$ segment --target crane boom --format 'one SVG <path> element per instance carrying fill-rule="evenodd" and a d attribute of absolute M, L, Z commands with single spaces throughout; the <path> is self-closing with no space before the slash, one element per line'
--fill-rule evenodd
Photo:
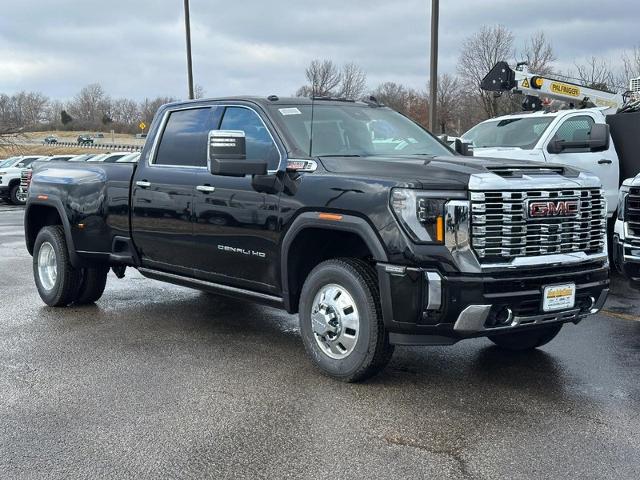
<path fill-rule="evenodd" d="M 609 92 L 544 76 L 529 72 L 527 64 L 519 64 L 514 71 L 506 62 L 498 62 L 490 71 L 481 82 L 481 89 L 488 91 L 503 92 L 508 91 L 525 94 L 529 97 L 545 97 L 566 102 L 572 105 L 576 108 L 592 106 L 608 108 L 606 113 L 614 113 L 626 104 L 623 95 Z"/>

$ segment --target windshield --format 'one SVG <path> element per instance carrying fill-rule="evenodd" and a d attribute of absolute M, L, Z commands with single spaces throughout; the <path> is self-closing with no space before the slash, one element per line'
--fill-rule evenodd
<path fill-rule="evenodd" d="M 4 160 L 0 161 L 0 168 L 2 167 L 6 167 L 10 166 L 14 163 L 20 158 L 18 157 L 11 157 Z"/>
<path fill-rule="evenodd" d="M 23 167 L 27 167 L 40 158 L 41 157 L 26 157 L 22 159 L 21 163 Z"/>
<path fill-rule="evenodd" d="M 472 143 L 474 147 L 478 148 L 493 147 L 515 147 L 523 149 L 531 149 L 535 146 L 545 130 L 553 120 L 553 117 L 537 117 L 533 118 L 515 118 L 496 121 L 488 121 L 477 125 L 463 135 L 464 140 Z"/>
<path fill-rule="evenodd" d="M 365 106 L 361 104 L 323 105 L 319 101 L 314 105 L 313 120 L 313 129 L 311 125 L 311 105 L 301 105 L 285 107 L 280 106 L 272 107 L 276 116 L 282 121 L 300 150 L 310 156 L 365 156 L 444 155 L 453 155 L 452 152 L 422 128 L 407 118 L 388 108 Z M 313 142 L 309 141 L 313 130 Z"/>

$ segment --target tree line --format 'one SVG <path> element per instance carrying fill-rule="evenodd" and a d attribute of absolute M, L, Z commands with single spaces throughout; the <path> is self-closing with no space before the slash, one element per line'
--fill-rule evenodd
<path fill-rule="evenodd" d="M 522 110 L 523 95 L 507 94 L 500 96 L 480 90 L 480 81 L 498 61 L 506 60 L 512 65 L 522 62 L 528 62 L 530 72 L 547 75 L 597 88 L 620 93 L 627 91 L 630 79 L 640 77 L 640 45 L 621 55 L 621 68 L 613 68 L 610 59 L 593 56 L 581 63 L 576 62 L 569 71 L 561 71 L 554 65 L 557 59 L 552 45 L 542 30 L 520 45 L 516 45 L 514 34 L 507 28 L 501 25 L 482 27 L 463 41 L 458 59 L 456 74 L 445 73 L 438 76 L 437 121 L 434 132 L 459 135 L 485 119 Z M 391 81 L 382 83 L 372 88 L 368 86 L 366 72 L 352 62 L 341 67 L 330 60 L 313 60 L 305 71 L 307 83 L 296 92 L 299 97 L 308 95 L 342 97 L 354 99 L 374 96 L 376 100 L 408 116 L 424 126 L 428 125 L 430 103 L 428 81 L 422 89 L 413 88 Z"/>
<path fill-rule="evenodd" d="M 479 122 L 488 118 L 520 110 L 523 99 L 520 95 L 505 94 L 499 97 L 479 89 L 480 82 L 497 61 L 505 60 L 511 63 L 528 62 L 530 71 L 540 74 L 562 76 L 592 86 L 613 91 L 627 91 L 629 79 L 640 77 L 640 45 L 622 55 L 619 69 L 613 68 L 609 59 L 594 56 L 582 63 L 576 63 L 573 69 L 563 72 L 555 68 L 556 56 L 552 45 L 543 32 L 539 32 L 521 45 L 516 45 L 514 34 L 505 26 L 495 25 L 482 27 L 463 41 L 455 74 L 444 73 L 438 77 L 437 122 L 435 133 L 460 134 Z M 131 133 L 139 131 L 138 124 L 142 121 L 149 125 L 159 105 L 177 100 L 173 97 L 163 96 L 136 101 L 128 98 L 111 98 L 99 83 L 84 86 L 71 100 L 64 102 L 50 98 L 39 92 L 20 92 L 12 95 L 0 94 L 0 131 L 31 130 L 112 130 Z M 368 84 L 366 71 L 353 62 L 341 66 L 329 59 L 315 59 L 305 69 L 306 82 L 294 94 L 298 96 L 326 96 L 359 99 L 374 96 L 377 100 L 426 126 L 429 112 L 428 83 L 417 89 L 390 80 L 372 87 Z M 195 91 L 197 99 L 204 95 L 204 89 L 197 84 Z"/>

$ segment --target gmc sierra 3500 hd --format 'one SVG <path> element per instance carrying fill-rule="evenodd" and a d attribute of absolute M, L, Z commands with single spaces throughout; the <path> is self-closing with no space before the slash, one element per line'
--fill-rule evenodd
<path fill-rule="evenodd" d="M 554 338 L 566 322 L 577 322 L 602 308 L 608 292 L 608 258 L 605 237 L 606 203 L 600 181 L 594 175 L 566 167 L 515 161 L 470 158 L 458 155 L 412 121 L 375 101 L 357 102 L 332 99 L 283 99 L 273 96 L 190 101 L 165 105 L 157 113 L 138 164 L 45 164 L 35 169 L 26 208 L 25 232 L 39 294 L 50 307 L 89 303 L 101 298 L 110 266 L 120 278 L 130 266 L 150 278 L 268 304 L 299 314 L 301 336 L 310 358 L 324 372 L 343 381 L 359 381 L 376 373 L 389 362 L 395 345 L 445 345 L 465 338 L 485 336 L 503 348 L 524 350 L 539 347 Z"/>

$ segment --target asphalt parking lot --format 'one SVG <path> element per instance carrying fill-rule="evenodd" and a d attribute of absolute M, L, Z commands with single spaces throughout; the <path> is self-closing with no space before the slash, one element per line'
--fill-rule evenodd
<path fill-rule="evenodd" d="M 105 296 L 93 307 L 50 309 L 41 302 L 32 281 L 31 261 L 23 242 L 22 209 L 0 204 L 0 478 L 219 478 L 640 478 L 640 294 L 616 278 L 605 311 L 576 325 L 567 325 L 554 342 L 531 354 L 505 354 L 482 338 L 447 347 L 398 348 L 390 366 L 380 375 L 363 384 L 341 384 L 319 374 L 306 359 L 295 318 L 274 309 L 217 297 L 149 280 L 130 270 L 123 281 L 110 276 Z"/>

